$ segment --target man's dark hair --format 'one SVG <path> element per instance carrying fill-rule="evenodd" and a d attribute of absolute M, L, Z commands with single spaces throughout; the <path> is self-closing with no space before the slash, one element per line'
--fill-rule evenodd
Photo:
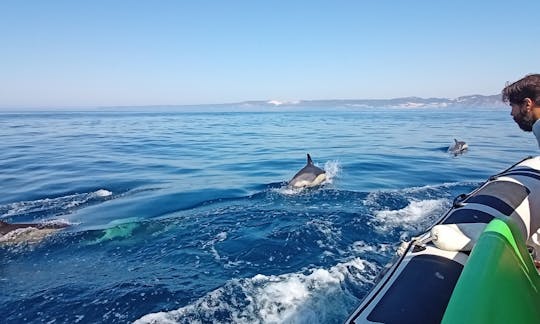
<path fill-rule="evenodd" d="M 519 80 L 513 83 L 506 86 L 502 91 L 502 100 L 507 103 L 514 104 L 521 104 L 525 98 L 529 98 L 536 103 L 540 103 L 540 74 L 530 74 Z"/>

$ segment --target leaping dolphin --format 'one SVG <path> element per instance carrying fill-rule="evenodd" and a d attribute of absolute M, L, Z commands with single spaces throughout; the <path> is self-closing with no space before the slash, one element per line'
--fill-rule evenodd
<path fill-rule="evenodd" d="M 297 173 L 294 176 L 289 182 L 288 185 L 295 188 L 313 187 L 319 185 L 326 180 L 326 172 L 320 168 L 316 167 L 313 163 L 309 153 L 307 156 L 307 164 Z"/>
<path fill-rule="evenodd" d="M 455 156 L 464 152 L 468 149 L 468 145 L 463 141 L 458 141 L 457 139 L 453 139 L 455 143 L 448 148 L 448 152 L 453 153 Z"/>

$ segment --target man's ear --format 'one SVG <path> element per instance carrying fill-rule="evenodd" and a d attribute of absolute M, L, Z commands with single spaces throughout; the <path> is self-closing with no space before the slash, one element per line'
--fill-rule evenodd
<path fill-rule="evenodd" d="M 534 101 L 533 101 L 529 98 L 525 98 L 523 101 L 523 105 L 525 106 L 526 110 L 531 110 L 535 105 Z"/>
<path fill-rule="evenodd" d="M 530 98 L 525 98 L 523 101 L 523 107 L 524 105 L 525 109 L 527 112 L 531 112 L 534 117 L 536 120 L 540 119 L 540 109 L 537 108 L 540 108 L 540 107 L 539 103 L 536 102 Z"/>

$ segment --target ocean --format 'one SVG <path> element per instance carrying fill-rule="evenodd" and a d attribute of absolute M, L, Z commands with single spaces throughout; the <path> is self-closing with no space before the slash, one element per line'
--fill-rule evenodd
<path fill-rule="evenodd" d="M 0 113 L 0 220 L 16 223 L 62 223 L 70 226 L 42 239 L 29 242 L 4 242 L 0 246 L 0 312 L 4 323 L 342 323 L 373 286 L 384 266 L 392 260 L 399 243 L 423 232 L 448 210 L 454 197 L 478 187 L 486 179 L 539 150 L 532 134 L 520 131 L 506 108 L 432 109 L 336 109 L 248 111 L 231 106 L 231 111 L 190 112 L 175 110 L 134 109 Z M 290 190 L 285 183 L 305 165 L 307 152 L 330 179 L 321 187 L 304 190 Z M 470 150 L 456 157 L 446 151 L 456 138 L 467 142 Z"/>

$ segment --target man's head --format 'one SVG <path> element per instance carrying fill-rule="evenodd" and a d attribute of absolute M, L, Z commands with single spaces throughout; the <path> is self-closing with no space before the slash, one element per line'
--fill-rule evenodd
<path fill-rule="evenodd" d="M 540 74 L 530 74 L 515 82 L 506 86 L 502 91 L 502 100 L 507 103 L 512 107 L 511 114 L 515 122 L 525 131 L 532 131 L 532 127 L 536 120 L 540 119 Z"/>

